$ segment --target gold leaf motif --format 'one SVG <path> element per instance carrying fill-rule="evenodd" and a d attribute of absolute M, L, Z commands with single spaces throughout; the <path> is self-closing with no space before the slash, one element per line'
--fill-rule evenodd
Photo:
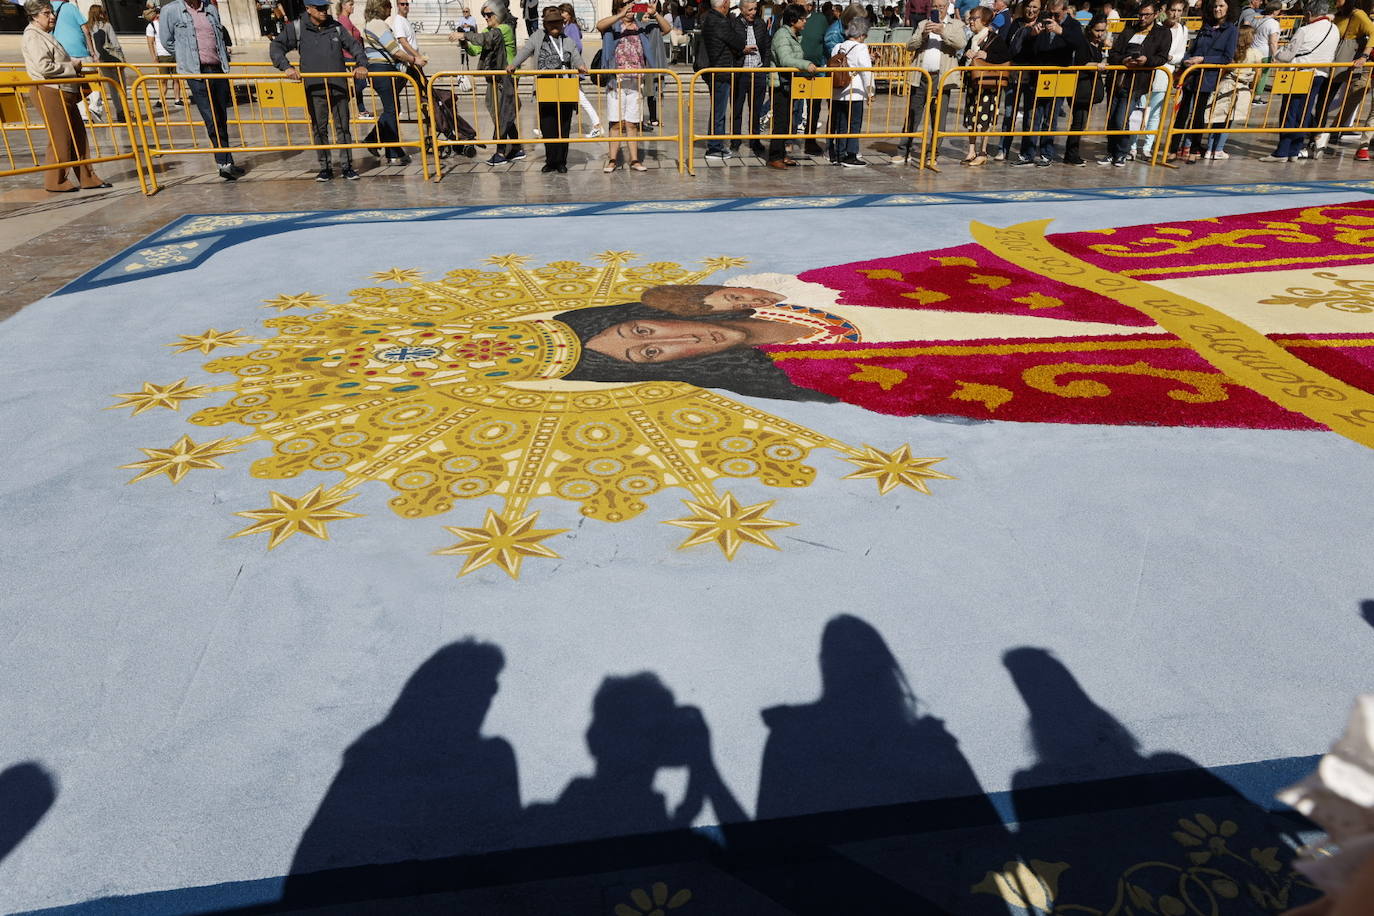
<path fill-rule="evenodd" d="M 1011 301 L 1026 305 L 1033 310 L 1038 309 L 1051 308 L 1063 305 L 1063 300 L 1036 292 L 1033 292 L 1025 296 L 1013 298 Z"/>
<path fill-rule="evenodd" d="M 978 267 L 978 262 L 972 258 L 959 256 L 945 256 L 941 257 L 932 257 L 940 266 L 949 267 L 963 266 L 964 267 Z"/>
<path fill-rule="evenodd" d="M 959 388 L 949 396 L 955 400 L 983 403 L 991 413 L 999 407 L 1013 399 L 1014 395 L 1011 390 L 1001 386 L 981 383 L 973 383 L 955 380 Z"/>
<path fill-rule="evenodd" d="M 1156 368 L 1142 361 L 1127 365 L 1074 363 L 1066 362 L 1028 368 L 1022 372 L 1022 379 L 1031 387 L 1044 392 L 1068 398 L 1108 397 L 1113 391 L 1106 385 L 1093 379 L 1082 379 L 1061 383 L 1058 377 L 1068 374 L 1113 374 L 1134 375 L 1172 379 L 1182 382 L 1192 389 L 1178 388 L 1168 390 L 1166 395 L 1172 399 L 1188 403 L 1211 403 L 1227 400 L 1229 396 L 1225 387 L 1231 380 L 1220 373 Z M 1191 828 L 1185 824 L 1185 829 L 1198 829 L 1194 824 Z"/>
<path fill-rule="evenodd" d="M 902 297 L 916 300 L 922 304 L 929 304 L 944 301 L 950 298 L 948 294 L 938 291 L 918 287 L 914 291 L 900 293 Z"/>
<path fill-rule="evenodd" d="M 849 376 L 849 380 L 879 384 L 883 391 L 888 391 L 906 379 L 908 375 L 905 371 L 881 366 L 855 363 L 859 370 Z"/>
<path fill-rule="evenodd" d="M 1062 862 L 1050 863 L 1032 859 L 1029 865 L 1020 861 L 1007 862 L 1001 871 L 989 871 L 981 882 L 973 886 L 972 891 L 997 896 L 1007 903 L 1028 910 L 1037 910 L 1048 913 L 1053 910 L 1060 877 L 1070 864 Z"/>
<path fill-rule="evenodd" d="M 899 271 L 888 269 L 864 269 L 857 272 L 873 280 L 900 280 L 904 279 L 904 275 Z"/>
<path fill-rule="evenodd" d="M 994 290 L 1000 289 L 1011 284 L 1012 280 L 1006 276 L 991 274 L 973 274 L 969 277 L 967 282 L 973 285 L 985 286 L 989 289 Z"/>
<path fill-rule="evenodd" d="M 1284 290 L 1287 294 L 1259 300 L 1259 304 L 1286 305 L 1302 308 L 1321 306 L 1337 311 L 1352 313 L 1374 313 L 1374 281 L 1344 279 L 1334 272 L 1317 271 L 1314 276 L 1335 281 L 1336 289 L 1326 290 L 1301 287 L 1294 287 Z"/>

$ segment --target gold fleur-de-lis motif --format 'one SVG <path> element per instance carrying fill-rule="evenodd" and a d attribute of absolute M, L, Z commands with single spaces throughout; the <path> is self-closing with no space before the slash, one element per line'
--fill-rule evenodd
<path fill-rule="evenodd" d="M 1374 280 L 1357 280 L 1339 277 L 1336 273 L 1328 271 L 1316 271 L 1315 277 L 1334 281 L 1336 288 L 1326 290 L 1302 287 L 1292 287 L 1285 290 L 1288 295 L 1279 295 L 1260 300 L 1258 304 L 1281 305 L 1308 308 L 1319 306 L 1338 311 L 1352 313 L 1374 313 Z"/>

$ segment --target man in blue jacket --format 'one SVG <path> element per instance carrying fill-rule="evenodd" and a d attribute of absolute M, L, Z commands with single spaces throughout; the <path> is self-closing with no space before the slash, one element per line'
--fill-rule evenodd
<path fill-rule="evenodd" d="M 176 59 L 178 73 L 223 74 L 228 72 L 228 56 L 224 42 L 224 33 L 217 7 L 206 0 L 173 0 L 161 8 L 161 43 Z M 222 79 L 192 79 L 187 81 L 191 97 L 199 112 L 211 145 L 226 151 L 214 153 L 220 177 L 232 182 L 246 173 L 235 164 L 231 153 L 227 152 L 230 143 L 227 118 L 231 89 L 229 81 Z"/>

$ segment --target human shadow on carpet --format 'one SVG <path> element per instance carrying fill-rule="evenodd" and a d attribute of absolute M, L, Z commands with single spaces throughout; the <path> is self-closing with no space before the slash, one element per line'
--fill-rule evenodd
<path fill-rule="evenodd" d="M 4 860 L 38 824 L 54 804 L 57 794 L 55 782 L 49 773 L 36 762 L 28 761 L 10 766 L 0 774 L 0 861 Z"/>
<path fill-rule="evenodd" d="M 1017 842 L 1022 868 L 1008 862 L 999 877 L 991 877 L 981 890 L 1030 907 L 1057 901 L 1083 912 L 1106 912 L 1126 901 L 1137 910 L 1182 914 L 1186 912 L 1273 913 L 1317 896 L 1289 867 L 1303 819 L 1272 813 L 1184 755 L 1170 752 L 1142 754 L 1140 742 L 1124 725 L 1092 699 L 1065 666 L 1046 649 L 1023 647 L 1006 652 L 1003 661 L 1027 707 L 1029 738 L 1038 760 L 1012 776 L 1012 803 L 1018 825 Z"/>

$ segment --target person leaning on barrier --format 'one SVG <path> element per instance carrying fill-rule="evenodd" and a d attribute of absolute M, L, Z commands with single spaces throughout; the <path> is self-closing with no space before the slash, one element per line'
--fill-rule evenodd
<path fill-rule="evenodd" d="M 836 46 L 836 54 L 844 54 L 844 67 L 857 68 L 862 72 L 852 72 L 848 85 L 835 91 L 831 104 L 832 118 L 832 130 L 835 134 L 862 133 L 863 127 L 865 102 L 873 96 L 875 88 L 873 72 L 862 68 L 871 68 L 873 64 L 866 42 L 869 31 L 869 20 L 864 17 L 855 17 L 846 28 L 846 41 Z M 865 167 L 868 163 L 859 156 L 859 140 L 855 138 L 830 139 L 828 144 L 831 163 L 846 167 Z"/>
<path fill-rule="evenodd" d="M 735 134 L 762 132 L 764 120 L 770 109 L 768 74 L 763 72 L 735 74 L 732 89 L 733 98 L 731 132 Z M 771 37 L 758 15 L 758 0 L 740 0 L 740 16 L 729 20 L 729 27 L 744 44 L 742 67 L 750 69 L 763 68 L 771 56 Z M 761 158 L 766 155 L 765 147 L 759 139 L 749 140 L 750 150 Z M 730 148 L 733 153 L 741 147 L 742 139 L 730 140 Z M 743 113 L 747 103 L 750 111 L 750 119 L 746 124 L 743 120 Z"/>
<path fill-rule="evenodd" d="M 1331 20 L 1331 5 L 1329 0 L 1309 0 L 1306 6 L 1307 23 L 1293 32 L 1287 47 L 1278 57 L 1283 62 L 1297 62 L 1309 64 L 1332 63 L 1339 43 L 1339 31 Z M 1280 116 L 1281 128 L 1288 130 L 1315 126 L 1321 100 L 1325 98 L 1325 89 L 1329 76 L 1329 70 L 1318 68 L 1304 68 L 1313 75 L 1308 92 L 1285 95 Z M 1309 136 L 1296 132 L 1281 133 L 1274 152 L 1258 159 L 1263 162 L 1297 161 Z"/>
<path fill-rule="evenodd" d="M 781 25 L 773 37 L 771 48 L 772 66 L 789 69 L 795 72 L 808 75 L 817 73 L 817 66 L 806 58 L 799 39 L 808 19 L 807 9 L 799 4 L 790 4 L 783 11 Z M 786 156 L 787 139 L 792 133 L 792 73 L 772 73 L 773 96 L 772 107 L 773 116 L 772 129 L 773 135 L 767 150 L 768 166 L 777 169 L 796 168 L 797 162 Z"/>
<path fill-rule="evenodd" d="M 1072 103 L 1070 131 L 1081 132 L 1087 124 L 1092 107 L 1105 100 L 1108 80 L 1102 72 L 1087 71 L 1079 74 Z M 1091 20 L 1086 31 L 1086 53 L 1079 65 L 1093 65 L 1100 69 L 1106 67 L 1106 41 L 1108 34 L 1108 23 L 1104 16 L 1098 15 Z M 1085 166 L 1086 162 L 1080 155 L 1081 136 L 1076 133 L 1066 138 L 1063 163 L 1072 166 Z"/>
<path fill-rule="evenodd" d="M 43 164 L 50 166 L 87 159 L 89 145 L 79 108 L 82 84 L 72 83 L 52 86 L 36 86 L 31 89 L 31 101 L 43 118 L 49 138 L 49 146 Z M 31 80 L 49 80 L 77 77 L 82 74 L 82 66 L 74 61 L 52 34 L 56 19 L 51 3 L 46 0 L 29 0 L 23 5 L 29 21 L 20 42 L 27 75 Z M 111 185 L 97 177 L 89 164 L 70 166 L 78 183 L 67 181 L 67 166 L 52 167 L 45 172 L 45 190 L 52 192 L 72 192 L 80 189 L 107 188 Z"/>
<path fill-rule="evenodd" d="M 508 22 L 508 9 L 503 0 L 487 0 L 481 5 L 480 14 L 488 28 L 473 40 L 468 33 L 452 33 L 450 41 L 464 41 L 469 53 L 478 57 L 477 70 L 504 71 L 515 55 L 515 27 Z M 516 97 L 513 77 L 504 75 L 483 77 L 486 83 L 486 102 L 496 136 L 500 141 L 511 141 L 519 136 L 516 124 Z M 498 145 L 488 164 L 493 166 L 525 159 L 526 155 L 519 143 L 506 142 Z"/>
<path fill-rule="evenodd" d="M 1128 25 L 1118 36 L 1107 55 L 1109 65 L 1127 67 L 1127 72 L 1115 74 L 1115 83 L 1108 123 L 1108 131 L 1123 131 L 1127 129 L 1130 112 L 1136 98 L 1149 91 L 1153 78 L 1153 70 L 1166 64 L 1172 39 L 1168 30 L 1157 22 L 1158 5 L 1150 0 L 1145 0 L 1138 9 L 1138 25 Z M 1100 164 L 1124 167 L 1133 143 L 1133 134 L 1114 134 L 1107 137 L 1108 157 Z"/>
<path fill-rule="evenodd" d="M 929 139 L 929 122 L 926 116 L 931 93 L 931 84 L 944 93 L 946 103 L 954 85 L 945 85 L 943 76 L 958 65 L 958 58 L 968 45 L 969 33 L 957 14 L 957 6 L 953 3 L 943 3 L 943 9 L 932 7 L 906 45 L 906 51 L 916 53 L 911 64 L 919 69 L 908 73 L 909 97 L 903 132 L 922 132 L 925 139 Z M 909 162 L 915 146 L 915 138 L 905 137 L 898 144 L 899 150 Z M 942 121 L 951 106 L 945 103 L 940 113 Z"/>
<path fill-rule="evenodd" d="M 365 55 L 364 48 L 329 14 L 329 0 L 305 0 L 307 14 L 294 22 L 289 22 L 272 41 L 269 49 L 272 63 L 292 81 L 301 81 L 301 70 L 307 73 L 339 73 L 345 69 L 343 50 L 347 49 L 358 64 L 353 70 L 353 77 L 366 77 L 369 71 L 361 63 Z M 349 122 L 349 87 L 347 78 L 305 77 L 305 87 L 314 143 L 317 147 L 330 144 L 329 127 L 332 112 L 337 144 L 353 143 Z M 328 149 L 317 149 L 320 168 L 315 181 L 330 181 L 333 177 Z M 351 150 L 338 150 L 342 177 L 357 181 L 358 175 L 353 168 Z M 290 64 L 286 55 L 289 50 L 298 50 L 300 70 Z"/>
<path fill-rule="evenodd" d="M 997 113 L 999 97 L 1008 81 L 1005 72 L 975 69 L 964 73 L 963 88 L 963 110 L 962 124 L 965 131 L 978 132 L 969 137 L 967 153 L 960 164 L 977 167 L 986 164 L 988 139 L 986 132 L 992 130 Z M 966 50 L 965 65 L 971 67 L 981 62 L 992 64 L 1005 63 L 1011 54 L 992 25 L 994 14 L 990 8 L 974 7 L 967 15 L 968 28 L 972 34 Z"/>
<path fill-rule="evenodd" d="M 532 35 L 506 68 L 507 73 L 513 73 L 528 58 L 535 56 L 535 69 L 540 71 L 572 69 L 581 74 L 587 74 L 587 68 L 576 45 L 563 32 L 565 23 L 561 8 L 551 7 L 543 12 L 542 27 Z M 556 138 L 565 139 L 571 136 L 571 120 L 573 112 L 577 107 L 577 101 L 550 101 L 538 100 L 538 111 L 540 130 L 544 139 Z M 568 144 L 564 142 L 546 142 L 544 173 L 567 173 Z M 559 79 L 556 77 L 540 77 L 536 79 Z"/>
<path fill-rule="evenodd" d="M 161 10 L 161 32 L 163 44 L 176 60 L 177 72 L 188 74 L 223 74 L 228 72 L 228 57 L 217 7 L 206 0 L 171 0 Z M 228 80 L 191 79 L 186 81 L 192 101 L 199 111 L 211 146 L 225 150 L 230 144 L 227 110 L 231 100 L 231 87 Z M 228 181 L 234 181 L 245 173 L 234 161 L 232 154 L 226 151 L 213 154 L 220 177 Z"/>
<path fill-rule="evenodd" d="M 701 21 L 702 39 L 706 60 L 698 63 L 701 67 L 722 68 L 738 68 L 743 60 L 743 37 L 732 28 L 727 16 L 727 0 L 710 0 L 709 8 L 704 11 Z M 710 74 L 706 77 L 710 99 L 711 133 L 718 138 L 709 141 L 705 156 L 709 158 L 727 159 L 731 155 L 724 140 L 718 137 L 726 132 L 727 114 L 730 110 L 730 98 L 733 82 L 731 74 Z"/>

